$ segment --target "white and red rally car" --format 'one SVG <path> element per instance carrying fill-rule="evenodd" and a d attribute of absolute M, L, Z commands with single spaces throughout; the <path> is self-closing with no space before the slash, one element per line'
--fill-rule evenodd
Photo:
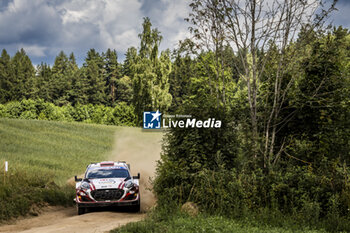
<path fill-rule="evenodd" d="M 79 179 L 75 175 L 76 187 L 76 197 L 74 200 L 76 203 L 79 215 L 85 213 L 89 207 L 120 206 L 129 206 L 134 211 L 138 212 L 140 209 L 140 202 L 139 183 L 140 175 L 138 172 L 138 176 L 131 176 L 129 166 L 124 161 L 120 162 L 106 161 L 105 162 L 95 163 L 88 165 L 83 179 Z"/>

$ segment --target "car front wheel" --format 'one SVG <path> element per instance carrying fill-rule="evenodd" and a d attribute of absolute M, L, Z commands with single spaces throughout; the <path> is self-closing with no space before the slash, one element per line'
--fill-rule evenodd
<path fill-rule="evenodd" d="M 77 206 L 77 211 L 78 215 L 81 215 L 86 213 L 86 208 L 85 207 L 81 207 Z"/>

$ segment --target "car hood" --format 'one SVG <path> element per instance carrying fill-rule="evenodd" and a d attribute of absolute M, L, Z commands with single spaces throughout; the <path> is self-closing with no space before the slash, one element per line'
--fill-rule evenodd
<path fill-rule="evenodd" d="M 125 178 L 105 178 L 103 179 L 91 179 L 90 182 L 91 187 L 92 185 L 92 190 L 97 189 L 107 189 L 120 188 L 124 188 L 125 182 L 124 183 Z"/>

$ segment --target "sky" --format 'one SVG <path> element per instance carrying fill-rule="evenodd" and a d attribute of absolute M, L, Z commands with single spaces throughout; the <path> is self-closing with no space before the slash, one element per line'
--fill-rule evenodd
<path fill-rule="evenodd" d="M 123 61 L 126 50 L 131 46 L 139 47 L 138 35 L 142 30 L 143 17 L 150 17 L 152 24 L 161 32 L 163 39 L 160 49 L 175 48 L 178 41 L 184 39 L 189 36 L 188 28 L 189 24 L 184 20 L 190 12 L 189 4 L 191 0 L 29 0 L 0 0 L 0 49 L 6 49 L 11 56 L 20 48 L 24 48 L 34 65 L 44 62 L 52 65 L 56 56 L 61 50 L 67 54 L 74 52 L 79 65 L 82 64 L 88 50 L 94 48 L 101 53 L 108 48 L 115 49 L 118 53 L 119 61 Z M 337 7 L 338 11 L 334 12 L 330 20 L 335 24 L 350 28 L 350 0 L 339 0 Z"/>

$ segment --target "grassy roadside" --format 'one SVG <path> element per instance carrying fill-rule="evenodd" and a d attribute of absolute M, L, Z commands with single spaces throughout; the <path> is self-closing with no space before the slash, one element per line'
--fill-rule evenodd
<path fill-rule="evenodd" d="M 39 205 L 44 202 L 51 204 L 71 205 L 74 193 L 74 189 L 66 185 L 66 180 L 76 174 L 81 174 L 84 170 L 87 164 L 94 161 L 100 161 L 107 158 L 112 149 L 115 131 L 119 128 L 114 126 L 96 125 L 89 124 L 45 121 L 0 118 L 0 220 L 5 220 L 30 212 L 33 205 Z M 9 162 L 9 173 L 4 178 L 4 160 Z"/>
<path fill-rule="evenodd" d="M 233 232 L 252 233 L 256 232 L 263 233 L 296 233 L 300 232 L 313 233 L 322 233 L 328 231 L 320 230 L 315 230 L 307 228 L 303 228 L 277 227 L 255 223 L 250 220 L 244 221 L 239 221 L 219 216 L 210 216 L 200 215 L 193 217 L 181 213 L 177 213 L 166 217 L 162 220 L 151 216 L 145 220 L 138 222 L 130 223 L 120 228 L 115 229 L 110 233 L 147 233 L 145 232 L 161 233 L 165 232 L 170 233 L 201 232 L 205 233 L 210 232 L 225 232 L 229 233 Z"/>

